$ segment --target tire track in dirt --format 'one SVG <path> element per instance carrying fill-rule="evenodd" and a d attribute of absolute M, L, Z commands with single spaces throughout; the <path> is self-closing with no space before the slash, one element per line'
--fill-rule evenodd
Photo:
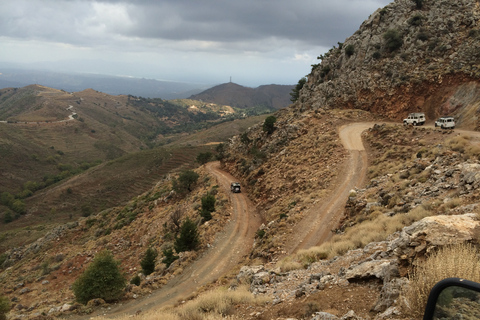
<path fill-rule="evenodd" d="M 126 315 L 133 315 L 140 310 L 143 312 L 173 304 L 186 298 L 203 286 L 215 281 L 245 260 L 251 250 L 255 234 L 260 225 L 260 217 L 254 210 L 254 206 L 243 193 L 231 194 L 230 200 L 233 206 L 233 215 L 224 230 L 217 235 L 214 243 L 203 255 L 190 265 L 186 267 L 182 274 L 172 279 L 164 286 L 148 296 L 123 304 L 113 305 L 109 311 L 102 310 L 78 319 L 89 319 L 95 316 L 102 316 L 110 318 Z M 230 192 L 230 183 L 235 180 L 233 176 L 221 170 L 218 162 L 213 162 L 206 165 L 207 170 L 216 177 L 218 185 Z"/>
<path fill-rule="evenodd" d="M 373 125 L 375 123 L 351 123 L 343 126 L 339 128 L 339 134 L 343 145 L 349 152 L 349 156 L 342 169 L 343 174 L 339 176 L 335 185 L 337 186 L 323 202 L 309 209 L 305 216 L 295 228 L 294 233 L 294 238 L 287 250 L 288 254 L 319 245 L 327 240 L 333 235 L 332 230 L 337 227 L 343 215 L 343 210 L 349 194 L 350 190 L 358 186 L 362 185 L 366 176 L 367 162 L 367 155 L 361 137 L 362 132 Z"/>

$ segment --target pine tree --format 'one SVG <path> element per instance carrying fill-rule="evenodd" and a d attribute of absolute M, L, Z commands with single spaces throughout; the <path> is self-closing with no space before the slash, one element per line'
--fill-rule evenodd
<path fill-rule="evenodd" d="M 187 217 L 187 218 L 183 223 L 180 230 L 180 236 L 175 239 L 174 247 L 176 252 L 179 253 L 185 251 L 189 251 L 194 250 L 198 247 L 199 243 L 199 238 L 198 231 L 196 223 Z"/>
<path fill-rule="evenodd" d="M 206 222 L 212 219 L 212 215 L 211 213 L 215 211 L 215 204 L 216 200 L 214 195 L 210 194 L 207 194 L 207 195 L 201 198 L 201 209 L 200 214 Z"/>
<path fill-rule="evenodd" d="M 150 246 L 146 251 L 144 256 L 140 263 L 144 275 L 148 275 L 154 272 L 155 268 L 155 261 L 157 256 L 157 252 L 152 248 Z"/>

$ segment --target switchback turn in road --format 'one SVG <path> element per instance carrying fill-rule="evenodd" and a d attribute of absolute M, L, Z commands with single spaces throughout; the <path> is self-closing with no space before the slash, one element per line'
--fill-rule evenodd
<path fill-rule="evenodd" d="M 343 214 L 343 209 L 347 200 L 350 191 L 363 183 L 366 175 L 367 165 L 367 155 L 361 137 L 361 133 L 373 125 L 373 123 L 351 123 L 343 126 L 339 128 L 339 134 L 342 143 L 349 153 L 348 159 L 345 163 L 341 174 L 337 180 L 335 188 L 323 202 L 309 209 L 305 216 L 295 228 L 293 233 L 295 238 L 287 249 L 287 253 L 291 253 L 314 246 L 319 245 L 329 239 L 332 235 L 332 230 L 337 227 Z"/>

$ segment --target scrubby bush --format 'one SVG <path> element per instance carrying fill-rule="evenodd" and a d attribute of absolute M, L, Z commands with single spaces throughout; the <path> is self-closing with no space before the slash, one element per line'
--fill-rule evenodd
<path fill-rule="evenodd" d="M 10 310 L 11 307 L 8 298 L 2 295 L 0 295 L 0 320 L 6 320 L 7 318 L 7 314 Z"/>
<path fill-rule="evenodd" d="M 165 264 L 167 268 L 176 260 L 180 257 L 175 255 L 174 256 L 174 252 L 172 248 L 167 248 L 163 250 L 164 259 L 163 257 L 162 262 L 163 263 Z"/>
<path fill-rule="evenodd" d="M 423 5 L 424 0 L 414 0 L 412 1 L 416 4 L 416 8 L 418 9 L 420 9 L 424 6 Z"/>
<path fill-rule="evenodd" d="M 400 48 L 403 44 L 403 40 L 401 35 L 399 31 L 395 29 L 389 29 L 388 31 L 384 33 L 383 37 L 385 41 L 385 47 L 388 51 L 392 52 Z"/>
<path fill-rule="evenodd" d="M 73 284 L 72 289 L 78 302 L 85 304 L 90 300 L 96 298 L 100 298 L 106 301 L 113 301 L 119 299 L 123 294 L 127 281 L 125 275 L 120 271 L 119 262 L 115 260 L 111 252 L 107 250 L 104 250 L 97 254 L 92 262 Z"/>
<path fill-rule="evenodd" d="M 213 154 L 210 152 L 201 152 L 203 153 L 199 153 L 196 158 L 196 161 L 200 163 L 200 164 L 204 164 L 208 162 L 213 158 Z"/>
<path fill-rule="evenodd" d="M 153 248 L 149 247 L 146 251 L 144 256 L 140 263 L 140 264 L 142 268 L 142 272 L 146 275 L 148 275 L 154 272 L 155 268 L 155 261 L 157 256 L 157 252 Z"/>
<path fill-rule="evenodd" d="M 413 26 L 417 26 L 421 25 L 424 18 L 422 15 L 418 14 L 417 14 L 408 20 L 409 24 Z"/>
<path fill-rule="evenodd" d="M 139 275 L 138 274 L 136 275 L 131 279 L 130 284 L 132 284 L 138 286 L 140 285 L 141 281 L 141 279 Z"/>
<path fill-rule="evenodd" d="M 348 44 L 350 45 L 347 45 L 345 49 L 345 53 L 348 57 L 352 56 L 355 52 L 355 49 L 353 45 L 352 44 Z"/>

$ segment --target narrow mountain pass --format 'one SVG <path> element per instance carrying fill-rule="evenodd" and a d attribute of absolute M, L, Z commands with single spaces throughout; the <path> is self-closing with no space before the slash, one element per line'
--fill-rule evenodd
<path fill-rule="evenodd" d="M 341 173 L 338 177 L 334 188 L 326 198 L 313 207 L 309 209 L 304 218 L 298 223 L 293 232 L 294 238 L 286 251 L 290 254 L 302 249 L 307 249 L 313 246 L 319 245 L 327 240 L 333 235 L 332 230 L 337 227 L 343 215 L 343 210 L 350 191 L 356 187 L 360 187 L 363 183 L 366 175 L 367 165 L 367 155 L 361 137 L 361 133 L 368 128 L 373 126 L 374 123 L 350 123 L 339 128 L 339 135 L 342 143 L 349 152 L 348 160 L 344 163 Z"/>
<path fill-rule="evenodd" d="M 243 193 L 232 194 L 230 199 L 233 206 L 233 214 L 225 229 L 217 235 L 216 240 L 202 256 L 190 265 L 178 276 L 169 281 L 166 285 L 147 296 L 122 304 L 112 305 L 110 310 L 99 310 L 94 313 L 84 317 L 81 319 L 89 319 L 95 316 L 102 316 L 110 318 L 126 315 L 132 315 L 152 309 L 157 309 L 164 306 L 171 305 L 190 296 L 202 286 L 213 282 L 227 273 L 246 259 L 252 247 L 255 234 L 260 225 L 260 217 L 254 210 L 254 206 Z M 230 192 L 230 183 L 235 180 L 233 176 L 221 170 L 219 162 L 211 162 L 206 165 L 208 171 L 214 175 L 219 186 Z"/>

